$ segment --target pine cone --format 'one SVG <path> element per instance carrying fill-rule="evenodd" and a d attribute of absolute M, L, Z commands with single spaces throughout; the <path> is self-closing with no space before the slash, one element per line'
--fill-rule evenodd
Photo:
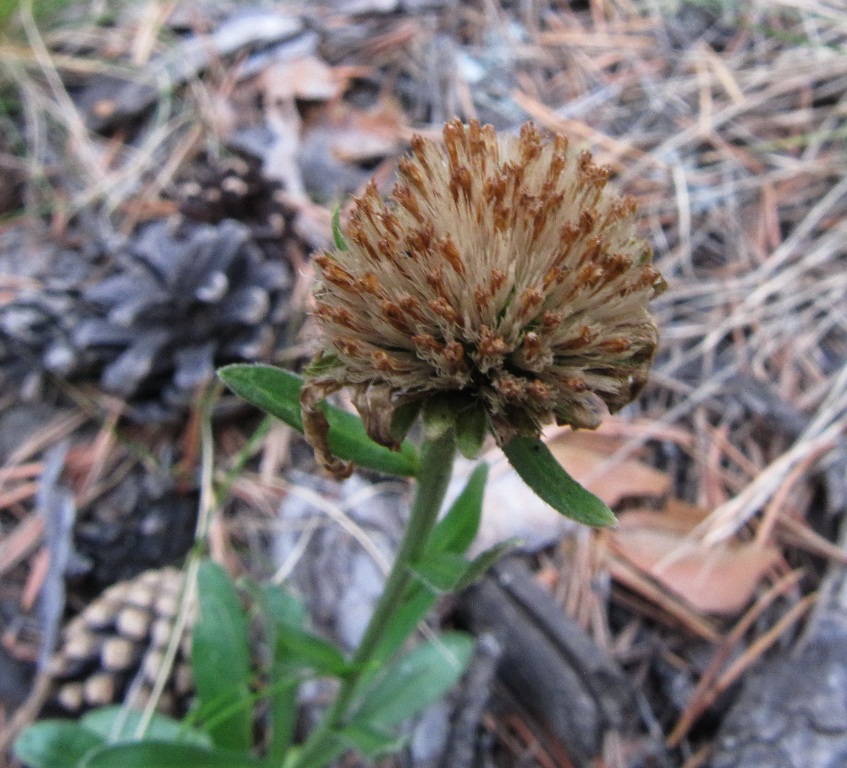
<path fill-rule="evenodd" d="M 23 264 L 10 292 L 0 298 L 0 378 L 32 391 L 45 371 L 70 379 L 97 379 L 105 390 L 123 396 L 131 406 L 130 415 L 143 422 L 171 418 L 189 403 L 200 385 L 211 380 L 217 365 L 269 359 L 279 342 L 290 310 L 287 302 L 293 277 L 284 252 L 285 219 L 269 188 L 245 165 L 231 165 L 209 173 L 203 182 L 188 181 L 176 189 L 182 208 L 203 223 L 185 216 L 143 224 L 132 237 L 81 237 L 84 248 L 37 248 L 35 266 Z M 249 226 L 226 217 L 232 214 L 252 218 Z"/>
<path fill-rule="evenodd" d="M 136 578 L 113 585 L 68 624 L 64 631 L 60 648 L 52 660 L 51 672 L 56 684 L 54 702 L 67 713 L 77 715 L 89 708 L 122 702 L 132 684 L 138 687 L 132 703 L 137 708 L 147 702 L 160 669 L 176 616 L 183 580 L 181 572 L 173 568 L 145 571 Z M 188 659 L 190 634 L 186 633 L 180 642 L 173 669 L 158 705 L 160 711 L 171 714 L 182 712 L 193 687 Z"/>
<path fill-rule="evenodd" d="M 260 163 L 236 157 L 230 157 L 214 162 L 198 162 L 187 168 L 175 185 L 173 193 L 168 196 L 179 204 L 180 211 L 187 218 L 198 222 L 217 223 L 229 218 L 249 225 L 254 237 L 259 240 L 267 238 L 279 244 L 287 228 L 289 215 L 277 199 L 278 184 L 267 180 L 262 174 Z"/>

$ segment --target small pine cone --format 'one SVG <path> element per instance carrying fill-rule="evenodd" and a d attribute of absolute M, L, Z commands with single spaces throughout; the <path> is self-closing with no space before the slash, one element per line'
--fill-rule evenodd
<path fill-rule="evenodd" d="M 266 261 L 245 227 L 228 219 L 217 225 L 197 225 L 186 222 L 175 232 L 164 221 L 147 225 L 129 249 L 122 269 L 83 292 L 89 315 L 75 327 L 71 342 L 79 349 L 95 349 L 105 365 L 100 380 L 105 389 L 135 400 L 159 399 L 166 408 L 178 408 L 189 402 L 197 387 L 211 380 L 216 366 L 225 362 L 261 360 L 271 354 L 286 311 L 281 301 L 291 281 L 285 264 Z"/>
<path fill-rule="evenodd" d="M 226 219 L 233 219 L 249 225 L 254 238 L 261 241 L 265 238 L 276 243 L 280 243 L 287 229 L 288 212 L 281 207 L 276 195 L 279 185 L 262 176 L 261 163 L 237 157 L 230 157 L 214 162 L 201 162 L 190 165 L 176 183 L 168 196 L 178 203 L 181 214 L 192 221 L 216 224 Z"/>
<path fill-rule="evenodd" d="M 21 387 L 44 370 L 71 379 L 99 378 L 102 388 L 124 397 L 131 406 L 130 415 L 140 421 L 161 421 L 177 415 L 192 399 L 198 387 L 212 380 L 215 368 L 225 363 L 267 360 L 278 345 L 288 317 L 292 271 L 276 243 L 260 248 L 249 228 L 228 218 L 214 224 L 200 224 L 184 219 L 179 222 L 156 221 L 143 226 L 136 235 L 95 255 L 68 249 L 44 256 L 42 271 L 28 278 L 0 308 L 0 368 L 3 378 Z"/>
<path fill-rule="evenodd" d="M 145 571 L 136 578 L 114 584 L 68 624 L 63 633 L 61 644 L 51 663 L 51 674 L 55 682 L 54 703 L 69 714 L 77 715 L 91 708 L 118 703 L 132 690 L 131 706 L 141 707 L 147 702 L 160 670 L 176 617 L 183 580 L 181 572 L 173 568 Z M 163 713 L 178 714 L 184 710 L 193 688 L 188 660 L 190 653 L 190 633 L 185 633 L 180 642 L 173 668 L 158 706 Z"/>

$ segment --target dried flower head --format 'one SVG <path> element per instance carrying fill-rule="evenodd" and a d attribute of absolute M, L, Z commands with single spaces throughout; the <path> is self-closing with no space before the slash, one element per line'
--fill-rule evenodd
<path fill-rule="evenodd" d="M 658 332 L 646 306 L 664 287 L 647 242 L 635 233 L 633 201 L 605 190 L 609 170 L 593 163 L 589 152 L 574 153 L 563 135 L 545 138 L 533 124 L 523 125 L 519 136 L 497 136 L 492 127 L 455 120 L 445 125 L 442 144 L 415 135 L 411 154 L 400 161 L 397 181 L 388 200 L 383 200 L 372 183 L 355 202 L 346 231 L 346 246 L 316 257 L 321 280 L 315 295 L 315 315 L 323 332 L 321 350 L 302 398 L 307 435 L 325 461 L 329 461 L 325 422 L 316 405 L 329 393 L 347 385 L 355 389 L 354 402 L 372 439 L 391 445 L 390 420 L 398 406 L 447 392 L 458 392 L 484 408 L 492 432 L 501 445 L 518 435 L 536 436 L 547 422 L 595 429 L 607 411 L 614 412 L 632 400 L 643 387 L 656 348 Z M 330 461 L 329 468 L 337 472 L 346 468 Z"/>

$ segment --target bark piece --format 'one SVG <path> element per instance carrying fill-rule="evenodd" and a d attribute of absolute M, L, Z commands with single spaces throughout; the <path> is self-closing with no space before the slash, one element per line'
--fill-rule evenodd
<path fill-rule="evenodd" d="M 612 663 L 583 631 L 569 619 L 548 593 L 535 584 L 528 569 L 515 560 L 497 565 L 487 577 L 464 592 L 460 597 L 457 614 L 474 633 L 491 632 L 503 650 L 497 675 L 522 706 L 559 740 L 577 767 L 588 766 L 600 755 L 604 735 L 608 730 L 621 728 L 634 719 L 634 698 L 624 673 Z"/>

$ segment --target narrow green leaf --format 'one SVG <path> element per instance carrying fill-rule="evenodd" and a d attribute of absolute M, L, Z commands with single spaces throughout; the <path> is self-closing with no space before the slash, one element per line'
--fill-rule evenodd
<path fill-rule="evenodd" d="M 400 451 L 393 451 L 371 440 L 367 433 L 359 416 L 324 403 L 323 409 L 330 427 L 329 442 L 332 452 L 340 458 L 352 461 L 359 466 L 372 469 L 387 474 L 410 477 L 415 477 L 419 466 L 417 449 L 407 440 L 402 443 Z"/>
<path fill-rule="evenodd" d="M 198 573 L 199 617 L 194 628 L 192 648 L 192 670 L 202 716 L 212 721 L 216 712 L 228 710 L 228 715 L 209 727 L 210 736 L 218 747 L 248 750 L 252 743 L 252 711 L 249 686 L 251 674 L 248 620 L 241 606 L 237 591 L 222 568 L 208 560 L 201 563 Z"/>
<path fill-rule="evenodd" d="M 467 551 L 477 534 L 481 518 L 483 497 L 488 473 L 488 465 L 482 461 L 471 474 L 464 488 L 432 532 L 426 546 L 426 552 L 444 552 L 463 553 Z"/>
<path fill-rule="evenodd" d="M 297 695 L 302 676 L 300 669 L 277 657 L 278 646 L 277 639 L 280 628 L 302 630 L 306 621 L 306 609 L 303 602 L 282 586 L 270 583 L 251 585 L 250 592 L 260 609 L 265 646 L 275 651 L 265 670 L 269 682 L 263 692 L 268 701 L 270 709 L 268 717 L 269 732 L 267 758 L 276 765 L 281 765 L 287 753 L 293 736 L 297 713 Z"/>
<path fill-rule="evenodd" d="M 340 207 L 336 206 L 333 212 L 332 219 L 332 229 L 333 241 L 337 249 L 341 251 L 347 251 L 348 247 L 341 231 L 340 222 Z"/>
<path fill-rule="evenodd" d="M 350 748 L 349 743 L 341 738 L 335 731 L 328 736 L 323 742 L 320 747 L 313 752 L 310 759 L 306 760 L 299 759 L 303 748 L 292 748 L 286 758 L 283 768 L 320 768 L 325 768 L 346 751 Z"/>
<path fill-rule="evenodd" d="M 562 514 L 584 524 L 594 526 L 609 526 L 617 524 L 616 518 L 606 504 L 575 481 L 558 462 L 544 442 L 536 438 L 518 437 L 509 442 L 503 449 L 510 463 L 524 481 L 540 498 Z"/>
<path fill-rule="evenodd" d="M 462 575 L 458 580 L 454 588 L 457 591 L 465 588 L 469 586 L 484 574 L 492 566 L 506 554 L 520 544 L 520 539 L 514 538 L 500 543 L 486 550 L 475 558 L 468 566 Z"/>
<path fill-rule="evenodd" d="M 72 721 L 48 719 L 40 721 L 26 728 L 18 737 L 13 746 L 13 752 L 16 758 L 31 768 L 75 768 L 85 755 L 102 746 L 105 742 L 100 736 Z"/>
<path fill-rule="evenodd" d="M 398 737 L 394 735 L 383 733 L 369 728 L 350 726 L 338 732 L 338 737 L 350 748 L 359 751 L 366 759 L 373 760 L 400 751 L 408 741 L 408 737 Z"/>
<path fill-rule="evenodd" d="M 89 755 L 82 764 L 81 768 L 273 768 L 268 762 L 253 757 L 249 752 L 220 749 L 206 749 L 195 745 L 150 741 L 144 741 L 104 747 Z"/>
<path fill-rule="evenodd" d="M 220 369 L 217 374 L 233 392 L 291 426 L 302 434 L 303 428 L 300 406 L 300 394 L 304 380 L 295 374 L 276 367 L 261 365 L 233 364 Z M 418 465 L 417 451 L 411 443 L 404 442 L 399 453 L 373 442 L 368 436 L 360 418 L 354 414 L 323 403 L 323 409 L 330 426 L 329 439 L 330 448 L 338 458 L 352 461 L 361 466 L 388 474 L 403 476 L 416 476 Z"/>
<path fill-rule="evenodd" d="M 417 646 L 388 667 L 378 681 L 365 695 L 351 722 L 353 726 L 370 730 L 385 731 L 415 715 L 450 690 L 461 677 L 471 657 L 474 643 L 470 636 L 459 633 L 445 633 L 434 640 Z"/>
<path fill-rule="evenodd" d="M 292 676 L 293 669 L 287 664 L 276 662 L 269 673 L 269 683 L 268 696 L 270 707 L 269 723 L 270 729 L 270 738 L 267 754 L 268 760 L 275 765 L 281 765 L 293 738 L 296 724 L 298 707 L 297 702 L 299 678 Z"/>
<path fill-rule="evenodd" d="M 320 674 L 327 675 L 342 676 L 350 672 L 350 666 L 341 650 L 331 642 L 303 630 L 292 627 L 278 627 L 275 658 L 290 665 L 311 669 Z"/>
<path fill-rule="evenodd" d="M 429 590 L 438 593 L 452 591 L 461 580 L 471 563 L 458 553 L 448 552 L 433 552 L 425 554 L 412 568 L 412 573 L 417 581 L 424 584 Z"/>
<path fill-rule="evenodd" d="M 277 627 L 301 628 L 305 626 L 307 615 L 305 606 L 302 600 L 280 585 L 268 583 L 260 585 L 259 592 L 264 620 L 268 631 L 275 631 Z M 269 644 L 274 645 L 275 641 Z"/>
<path fill-rule="evenodd" d="M 150 719 L 142 737 L 136 736 L 140 724 L 145 715 L 139 710 L 125 710 L 121 705 L 95 709 L 85 714 L 79 721 L 81 725 L 107 742 L 125 742 L 143 739 L 167 742 L 189 743 L 204 747 L 211 747 L 212 743 L 208 734 L 188 727 L 179 721 L 155 712 Z"/>
<path fill-rule="evenodd" d="M 413 568 L 416 579 L 432 593 L 444 593 L 463 589 L 473 583 L 504 555 L 519 544 L 519 539 L 510 539 L 487 550 L 476 557 L 472 562 L 458 553 L 446 552 L 434 552 L 427 555 Z"/>
<path fill-rule="evenodd" d="M 402 647 L 418 625 L 432 608 L 436 601 L 439 593 L 422 582 L 415 582 L 393 615 L 387 627 L 377 648 L 372 655 L 373 665 L 373 670 L 363 676 L 359 689 L 363 690 L 367 684 L 379 671 L 382 665 L 394 656 L 397 651 Z"/>
<path fill-rule="evenodd" d="M 302 433 L 303 429 L 300 400 L 303 379 L 295 374 L 280 368 L 265 365 L 243 364 L 233 364 L 219 369 L 216 374 L 233 392 Z"/>

